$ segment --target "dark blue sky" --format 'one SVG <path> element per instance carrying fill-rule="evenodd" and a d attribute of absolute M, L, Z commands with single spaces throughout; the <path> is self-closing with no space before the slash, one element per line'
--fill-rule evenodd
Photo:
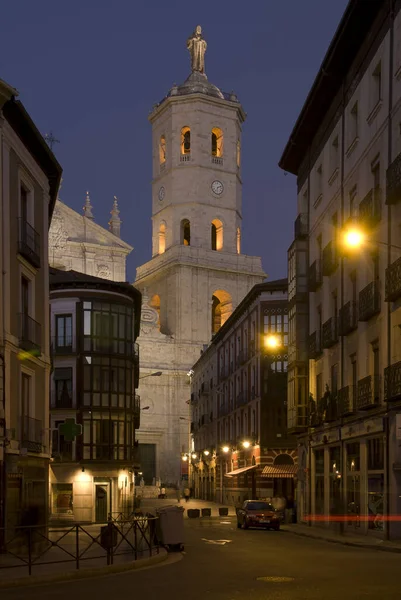
<path fill-rule="evenodd" d="M 134 280 L 136 266 L 151 259 L 151 129 L 147 119 L 151 107 L 162 98 L 173 84 L 182 82 L 191 70 L 185 41 L 197 24 L 201 24 L 207 41 L 206 70 L 209 80 L 225 91 L 236 91 L 248 116 L 243 128 L 243 253 L 262 256 L 263 266 L 270 279 L 286 276 L 287 249 L 291 242 L 296 205 L 295 178 L 282 172 L 276 165 L 348 0 L 202 0 L 185 2 L 154 0 L 20 0 L 8 3 L 0 18 L 0 77 L 18 89 L 20 97 L 42 133 L 52 130 L 61 143 L 55 146 L 55 153 L 64 170 L 61 200 L 81 212 L 86 189 L 90 190 L 96 221 L 106 227 L 114 195 L 118 196 L 123 223 L 121 236 L 135 248 L 128 261 L 127 278 Z"/>

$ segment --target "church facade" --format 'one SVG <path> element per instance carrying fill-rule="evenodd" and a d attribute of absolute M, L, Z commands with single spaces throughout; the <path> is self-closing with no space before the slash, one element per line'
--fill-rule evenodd
<path fill-rule="evenodd" d="M 251 288 L 265 278 L 260 258 L 244 255 L 241 246 L 242 209 L 241 138 L 245 113 L 235 94 L 226 94 L 209 82 L 204 71 L 204 56 L 206 45 L 199 26 L 187 43 L 191 56 L 192 72 L 183 84 L 172 88 L 166 97 L 154 108 L 149 118 L 152 126 L 153 168 L 152 191 L 152 259 L 138 268 L 135 285 L 143 294 L 141 332 L 139 340 L 141 357 L 141 427 L 138 433 L 142 469 L 146 485 L 159 478 L 164 485 L 184 484 L 186 477 L 182 456 L 191 445 L 189 428 L 190 370 L 204 348 Z M 151 377 L 152 373 L 161 371 L 161 377 Z"/>

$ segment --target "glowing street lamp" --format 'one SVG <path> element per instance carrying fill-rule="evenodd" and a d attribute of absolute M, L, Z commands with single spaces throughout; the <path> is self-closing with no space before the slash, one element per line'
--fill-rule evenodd
<path fill-rule="evenodd" d="M 211 453 L 207 450 L 204 450 L 203 454 L 206 456 L 207 456 Z"/>
<path fill-rule="evenodd" d="M 188 458 L 185 454 L 182 458 L 182 459 L 185 463 L 188 459 Z"/>
<path fill-rule="evenodd" d="M 223 446 L 222 450 L 224 453 L 228 453 L 229 451 L 229 447 L 227 446 Z"/>
<path fill-rule="evenodd" d="M 197 454 L 195 453 L 192 454 L 192 459 L 196 459 L 197 458 Z"/>
<path fill-rule="evenodd" d="M 273 334 L 271 335 L 266 336 L 264 342 L 267 349 L 273 350 L 279 348 L 281 345 L 281 341 L 279 336 Z"/>
<path fill-rule="evenodd" d="M 345 231 L 343 239 L 344 246 L 348 249 L 357 249 L 361 248 L 364 244 L 366 240 L 366 236 L 360 229 L 356 228 L 352 228 Z"/>
<path fill-rule="evenodd" d="M 247 440 L 246 440 L 242 442 L 243 447 L 246 449 L 248 449 L 250 447 L 251 443 Z"/>

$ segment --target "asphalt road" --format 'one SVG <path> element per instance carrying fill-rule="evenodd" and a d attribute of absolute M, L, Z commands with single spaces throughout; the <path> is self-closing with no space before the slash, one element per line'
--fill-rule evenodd
<path fill-rule="evenodd" d="M 217 518 L 209 520 L 185 520 L 186 536 L 184 554 L 172 554 L 166 563 L 139 571 L 72 582 L 1 591 L 1 600 L 72 600 L 88 600 L 92 597 L 98 600 L 116 600 L 122 598 L 131 598 L 147 600 L 175 600 L 184 598 L 191 600 L 340 600 L 375 599 L 401 600 L 401 555 L 373 550 L 354 548 L 297 536 L 290 533 L 258 530 L 237 530 L 234 519 Z M 217 540 L 231 540 L 224 544 L 209 543 Z M 268 580 L 258 580 L 261 576 Z"/>

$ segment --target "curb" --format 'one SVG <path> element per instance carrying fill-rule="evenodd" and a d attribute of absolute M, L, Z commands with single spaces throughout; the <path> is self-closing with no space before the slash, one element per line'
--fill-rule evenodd
<path fill-rule="evenodd" d="M 401 553 L 401 548 L 375 545 L 356 542 L 344 539 L 345 540 L 338 539 L 328 538 L 307 533 L 303 532 L 297 531 L 281 528 L 281 531 L 295 535 L 309 538 L 321 541 L 337 544 L 365 549 L 376 550 L 384 552 L 397 553 Z"/>
<path fill-rule="evenodd" d="M 16 579 L 0 582 L 0 590 L 5 589 L 34 586 L 41 584 L 47 584 L 55 582 L 68 581 L 74 581 L 82 579 L 90 578 L 137 570 L 146 567 L 153 566 L 165 561 L 168 557 L 168 552 L 164 549 L 160 547 L 159 553 L 151 557 L 141 559 L 131 562 L 119 565 L 115 565 L 71 571 L 65 573 L 61 573 L 53 575 L 41 576 L 28 576 L 21 579 Z"/>

